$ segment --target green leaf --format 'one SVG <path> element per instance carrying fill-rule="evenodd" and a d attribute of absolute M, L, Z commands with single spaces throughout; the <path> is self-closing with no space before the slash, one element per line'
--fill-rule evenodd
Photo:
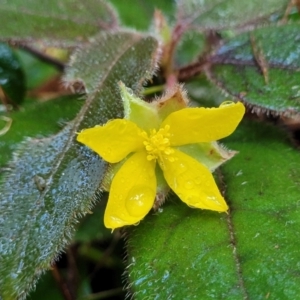
<path fill-rule="evenodd" d="M 15 104 L 19 104 L 23 101 L 25 94 L 26 87 L 25 82 L 25 77 L 21 66 L 19 61 L 17 57 L 13 52 L 6 44 L 0 43 L 0 90 L 2 88 L 7 98 L 7 102 L 11 102 Z"/>
<path fill-rule="evenodd" d="M 12 124 L 8 132 L 0 137 L 0 150 L 1 154 L 0 159 L 0 169 L 12 159 L 12 153 L 18 149 L 19 143 L 23 141 L 24 137 L 35 136 L 44 137 L 48 135 L 56 133 L 67 122 L 74 118 L 80 107 L 81 103 L 78 99 L 78 96 L 68 96 L 64 97 L 42 103 L 38 103 L 31 101 L 26 101 L 29 103 L 24 103 L 21 110 L 4 114 L 0 114 L 10 118 L 12 120 Z"/>
<path fill-rule="evenodd" d="M 271 15 L 278 12 L 283 12 L 288 4 L 288 0 L 267 0 L 263 1 L 257 0 L 250 1 L 230 0 L 226 1 L 214 0 L 178 0 L 178 13 L 179 21 L 186 26 L 191 26 L 195 28 L 207 30 L 219 30 L 233 28 L 258 23 L 263 19 L 267 19 Z"/>
<path fill-rule="evenodd" d="M 176 49 L 175 62 L 176 60 L 177 65 L 185 65 L 197 60 L 200 55 L 205 49 L 205 39 L 204 34 L 200 32 L 195 30 L 190 30 L 186 32 L 185 32 L 181 38 L 179 43 Z"/>
<path fill-rule="evenodd" d="M 254 122 L 244 122 L 233 136 L 226 140 L 226 145 L 241 152 L 222 167 L 223 175 L 219 170 L 217 173 L 230 208 L 229 215 L 189 208 L 176 197 L 171 197 L 170 201 L 159 212 L 150 214 L 137 226 L 129 229 L 128 238 L 128 287 L 137 300 L 151 298 L 155 295 L 155 299 L 267 299 L 296 299 L 300 291 L 299 267 L 300 255 L 296 242 L 300 228 L 300 218 L 299 195 L 300 191 L 299 172 L 300 155 L 298 151 L 292 148 L 286 140 L 285 135 L 274 127 Z"/>
<path fill-rule="evenodd" d="M 66 0 L 62 1 L 56 0 L 49 1 L 45 0 L 29 0 L 25 2 L 21 0 L 16 0 L 10 1 L 4 0 L 0 0 L 0 17 L 1 21 L 0 34 L 0 40 L 16 40 L 14 41 L 37 39 L 68 42 L 73 45 L 74 43 L 83 42 L 90 36 L 95 34 L 104 29 L 111 29 L 117 27 L 117 18 L 115 13 L 111 6 L 106 1 L 98 0 L 81 1 L 73 0 Z"/>
<path fill-rule="evenodd" d="M 132 32 L 127 33 L 106 35 L 101 35 L 86 47 L 77 51 L 71 59 L 71 64 L 66 72 L 65 81 L 72 83 L 78 81 L 83 81 L 87 93 L 98 93 L 101 87 L 106 90 L 101 91 L 105 98 L 113 96 L 110 94 L 115 93 L 114 97 L 116 97 L 112 104 L 112 107 L 119 105 L 114 111 L 119 115 L 122 106 L 119 88 L 117 83 L 121 81 L 128 87 L 130 87 L 134 90 L 140 90 L 142 85 L 146 79 L 150 79 L 153 71 L 156 67 L 159 52 L 155 51 L 157 45 L 153 43 L 153 37 L 149 36 L 143 36 L 142 39 L 140 34 Z M 152 59 L 145 66 L 145 58 L 153 54 L 154 55 Z M 107 122 L 107 119 L 117 117 L 111 112 L 103 122 Z M 129 61 L 134 58 L 134 67 L 135 73 L 131 71 L 132 66 Z M 110 83 L 115 82 L 113 88 L 103 83 L 106 81 Z M 111 68 L 118 66 L 117 72 L 111 72 Z M 137 74 L 144 74 L 144 76 L 138 80 Z M 129 78 L 123 79 L 124 73 Z M 130 83 L 129 86 L 126 84 L 126 80 Z M 145 48 L 149 45 L 149 49 Z M 98 120 L 95 124 L 99 124 Z"/>
<path fill-rule="evenodd" d="M 300 77 L 299 24 L 291 24 L 290 25 L 269 27 L 258 29 L 250 33 L 241 34 L 225 43 L 210 60 L 212 64 L 210 69 L 207 72 L 207 76 L 219 87 L 227 93 L 243 101 L 254 111 L 258 113 L 263 112 L 288 115 L 300 112 L 300 106 L 299 102 L 300 96 Z"/>
<path fill-rule="evenodd" d="M 84 70 L 89 68 L 89 63 L 94 64 L 93 57 L 97 52 L 100 62 L 103 56 L 107 58 L 94 71 L 91 65 L 91 72 L 83 73 L 81 78 L 88 86 L 93 86 L 93 92 L 89 93 L 82 107 L 75 120 L 54 137 L 45 139 L 31 139 L 22 145 L 10 166 L 11 170 L 1 186 L 0 205 L 0 295 L 4 299 L 24 298 L 43 271 L 49 268 L 51 263 L 64 248 L 72 236 L 77 219 L 87 213 L 95 200 L 95 195 L 100 186 L 106 166 L 99 156 L 75 141 L 77 132 L 84 128 L 92 127 L 122 114 L 121 98 L 117 83 L 120 79 L 128 86 L 135 89 L 140 88 L 140 84 L 151 75 L 156 62 L 158 42 L 153 38 L 133 32 L 120 32 L 99 35 L 95 42 L 89 45 L 87 50 L 83 49 L 84 59 L 80 60 L 80 52 L 74 59 L 74 67 Z M 114 48 L 114 55 L 110 54 Z"/>
<path fill-rule="evenodd" d="M 109 0 L 119 12 L 119 16 L 123 24 L 127 26 L 135 28 L 141 30 L 147 30 L 151 23 L 151 19 L 153 16 L 155 9 L 161 10 L 165 14 L 172 18 L 174 14 L 174 10 L 175 6 L 174 2 L 169 0 L 154 0 L 150 1 L 138 0 L 130 0 L 130 5 L 125 1 L 113 0 Z"/>
<path fill-rule="evenodd" d="M 55 76 L 59 76 L 59 70 L 54 66 L 42 61 L 23 50 L 16 50 L 16 54 L 23 68 L 25 74 L 26 80 L 27 89 L 30 90 L 41 87 L 41 85 L 50 80 Z"/>

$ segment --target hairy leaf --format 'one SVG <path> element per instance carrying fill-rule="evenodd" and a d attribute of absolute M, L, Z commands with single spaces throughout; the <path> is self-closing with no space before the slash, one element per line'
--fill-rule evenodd
<path fill-rule="evenodd" d="M 290 25 L 269 27 L 258 29 L 250 33 L 241 34 L 225 43 L 210 60 L 212 64 L 210 68 L 207 72 L 208 77 L 219 87 L 227 93 L 243 101 L 256 112 L 263 112 L 288 115 L 300 112 L 300 87 L 299 83 L 300 79 L 300 44 L 299 25 L 295 24 Z"/>
<path fill-rule="evenodd" d="M 108 80 L 115 82 L 123 81 L 125 84 L 124 74 L 134 90 L 140 89 L 145 80 L 145 76 L 138 79 L 136 74 L 145 74 L 146 78 L 150 78 L 158 60 L 158 53 L 153 50 L 153 37 L 144 37 L 143 41 L 144 45 L 143 52 L 139 47 L 135 47 L 135 44 L 139 45 L 141 36 L 133 32 L 125 34 L 106 35 L 104 42 L 102 35 L 88 46 L 78 50 L 71 58 L 71 64 L 67 71 L 65 78 L 66 81 L 71 83 L 79 81 L 84 83 L 85 89 L 87 93 L 97 93 L 99 90 L 99 85 L 106 90 L 101 93 L 107 97 L 111 97 L 113 92 L 119 95 L 119 89 L 118 85 L 114 85 L 114 91 L 102 83 Z M 143 63 L 145 55 L 152 55 L 151 59 L 152 64 L 146 69 Z M 129 62 L 122 64 L 118 63 L 118 70 L 111 72 L 111 68 L 115 66 L 111 63 L 119 60 Z M 135 65 L 135 72 L 132 72 L 129 68 L 132 59 L 136 60 Z M 115 105 L 119 103 L 120 96 L 118 96 L 113 103 Z M 108 115 L 107 118 L 112 118 L 113 116 Z M 150 48 L 146 50 L 148 43 Z M 105 51 L 101 50 L 105 46 Z"/>
<path fill-rule="evenodd" d="M 1 21 L 0 32 L 0 40 L 8 40 L 21 41 L 25 40 L 38 39 L 67 42 L 72 44 L 84 41 L 90 36 L 96 34 L 101 30 L 114 28 L 117 24 L 116 15 L 114 11 L 106 1 L 100 0 L 79 1 L 75 0 L 63 0 L 65 1 L 53 0 L 49 1 L 45 0 L 28 0 L 25 2 L 21 0 L 0 0 L 0 17 Z"/>
<path fill-rule="evenodd" d="M 122 115 L 121 99 L 117 84 L 120 79 L 129 87 L 135 88 L 152 74 L 156 61 L 157 41 L 151 37 L 131 32 L 120 32 L 109 34 L 102 34 L 89 46 L 88 50 L 81 50 L 85 53 L 84 60 L 80 60 L 80 52 L 74 62 L 74 67 L 78 68 L 82 65 L 88 69 L 88 64 L 93 64 L 93 53 L 98 53 L 99 57 L 107 57 L 102 66 L 100 62 L 96 71 L 91 68 L 91 72 L 81 77 L 88 87 L 91 73 L 93 87 L 75 120 L 56 136 L 42 140 L 32 139 L 21 146 L 16 157 L 12 163 L 10 172 L 1 186 L 0 208 L 0 295 L 4 299 L 24 298 L 42 272 L 47 269 L 73 235 L 73 227 L 76 222 L 77 218 L 87 213 L 92 205 L 102 180 L 106 165 L 98 156 L 85 147 L 74 141 L 77 132 L 84 128 L 92 127 L 109 119 Z M 110 54 L 114 48 L 114 55 Z"/>
<path fill-rule="evenodd" d="M 6 99 L 5 101 L 9 103 L 19 104 L 23 101 L 25 94 L 26 86 L 24 73 L 19 61 L 15 54 L 12 51 L 6 44 L 0 43 L 0 99 L 1 97 L 1 88 L 5 94 Z"/>
<path fill-rule="evenodd" d="M 18 149 L 19 143 L 23 141 L 24 137 L 35 136 L 44 137 L 50 134 L 54 134 L 66 124 L 66 122 L 71 121 L 76 115 L 82 102 L 78 101 L 78 96 L 69 96 L 63 97 L 42 103 L 37 103 L 32 101 L 28 101 L 23 105 L 21 110 L 3 114 L 0 114 L 1 115 L 8 117 L 12 120 L 12 124 L 8 132 L 1 136 L 0 137 L 0 150 L 1 154 L 0 159 L 0 168 L 6 165 L 12 158 L 12 153 Z"/>
<path fill-rule="evenodd" d="M 226 1 L 222 0 L 178 0 L 178 16 L 180 21 L 185 26 L 191 26 L 206 30 L 218 30 L 239 27 L 256 23 L 262 19 L 266 19 L 271 15 L 277 12 L 283 12 L 288 3 L 288 0 L 267 0 L 263 1 L 255 0 L 251 1 L 229 0 Z"/>
<path fill-rule="evenodd" d="M 176 54 L 175 58 L 177 65 L 185 65 L 197 60 L 199 56 L 205 49 L 205 39 L 204 34 L 199 32 L 200 31 L 189 30 L 182 36 L 180 42 L 177 47 L 176 51 L 175 55 Z"/>
<path fill-rule="evenodd" d="M 222 168 L 223 176 L 217 170 L 217 174 L 224 183 L 219 185 L 224 192 L 230 209 L 229 215 L 192 209 L 179 201 L 175 196 L 159 211 L 148 216 L 138 226 L 130 228 L 128 236 L 128 269 L 129 289 L 136 299 L 160 299 L 268 299 L 295 299 L 300 292 L 299 265 L 300 255 L 296 241 L 300 231 L 300 215 L 299 200 L 300 184 L 299 180 L 300 172 L 298 166 L 300 162 L 300 154 L 287 143 L 283 134 L 273 127 L 254 122 L 246 122 L 226 141 L 226 145 L 241 152 Z"/>

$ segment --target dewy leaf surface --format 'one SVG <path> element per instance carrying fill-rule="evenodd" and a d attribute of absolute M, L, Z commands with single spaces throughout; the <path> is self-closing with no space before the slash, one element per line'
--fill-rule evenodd
<path fill-rule="evenodd" d="M 133 41 L 129 37 L 133 36 L 140 37 L 132 32 L 132 33 L 116 35 L 106 35 L 107 51 L 102 52 L 103 43 L 101 37 L 95 40 L 92 44 L 77 51 L 71 59 L 71 66 L 67 70 L 65 80 L 70 82 L 83 81 L 84 83 L 86 92 L 90 93 L 94 92 L 98 89 L 99 81 L 104 80 L 107 73 L 110 73 L 112 66 L 112 62 L 116 62 L 121 58 L 129 62 L 134 59 L 143 61 L 144 56 L 141 50 L 132 45 Z M 122 81 L 125 73 L 127 78 L 128 77 L 134 90 L 141 89 L 141 86 L 145 79 L 143 76 L 135 82 L 136 76 L 128 67 L 128 63 L 126 64 L 118 64 L 118 69 L 114 75 L 117 82 Z M 150 69 L 145 69 L 142 63 L 140 67 L 136 62 L 136 72 L 143 72 L 148 79 L 151 76 L 154 68 L 156 68 L 156 64 L 158 57 L 158 52 L 153 52 L 153 45 L 149 50 L 145 50 L 145 55 L 152 55 L 152 60 L 153 64 Z M 150 43 L 151 45 L 152 38 L 145 38 L 145 43 Z M 117 84 L 114 88 L 114 92 L 119 93 L 119 88 Z M 124 48 L 130 50 L 124 52 Z"/>
<path fill-rule="evenodd" d="M 256 112 L 270 112 L 274 114 L 282 114 L 286 115 L 300 113 L 300 106 L 299 102 L 300 96 L 300 37 L 298 24 L 289 24 L 291 25 L 267 27 L 258 29 L 250 33 L 245 33 L 237 36 L 224 44 L 211 59 L 211 66 L 207 73 L 208 77 L 219 87 L 227 93 L 243 101 Z"/>
<path fill-rule="evenodd" d="M 262 1 L 258 0 L 249 1 L 231 0 L 178 0 L 178 18 L 184 22 L 184 24 L 204 30 L 217 30 L 238 27 L 254 23 L 262 19 L 266 19 L 272 14 L 276 12 L 283 12 L 288 3 L 288 0 L 266 0 Z"/>
<path fill-rule="evenodd" d="M 225 196 L 230 207 L 229 215 L 192 209 L 180 202 L 178 198 L 172 197 L 166 205 L 159 212 L 150 214 L 136 227 L 130 228 L 128 235 L 128 287 L 135 299 L 232 299 L 236 300 L 251 299 L 297 299 L 300 291 L 299 267 L 300 255 L 297 241 L 300 234 L 300 209 L 299 204 L 300 182 L 300 173 L 299 169 L 300 157 L 298 150 L 292 148 L 278 129 L 255 122 L 247 122 L 241 124 L 236 133 L 226 140 L 226 146 L 241 152 L 221 168 L 216 174 L 224 183 L 219 185 L 225 192 Z"/>
<path fill-rule="evenodd" d="M 10 172 L 1 186 L 0 208 L 0 297 L 4 300 L 9 299 L 24 298 L 42 272 L 49 268 L 50 264 L 70 239 L 77 218 L 87 213 L 92 204 L 102 179 L 106 165 L 99 156 L 75 141 L 76 133 L 82 129 L 95 126 L 117 116 L 122 116 L 122 105 L 117 83 L 120 79 L 129 87 L 134 88 L 152 73 L 156 62 L 157 41 L 151 37 L 131 32 L 121 32 L 112 34 L 101 34 L 90 47 L 84 61 L 74 60 L 77 67 L 90 61 L 93 52 L 97 52 L 99 56 L 106 56 L 114 50 L 114 54 L 104 67 L 99 64 L 97 71 L 92 74 L 94 86 L 93 92 L 89 94 L 75 120 L 57 135 L 51 138 L 41 140 L 33 139 L 21 146 L 18 155 L 12 163 Z M 81 79 L 88 84 L 90 78 L 83 76 Z"/>
<path fill-rule="evenodd" d="M 101 30 L 114 28 L 117 24 L 117 18 L 115 13 L 111 6 L 106 1 L 100 0 L 91 0 L 87 1 L 67 0 L 62 1 L 56 0 L 28 0 L 24 1 L 20 0 L 0 0 L 0 18 L 1 22 L 0 31 L 0 40 L 19 40 L 42 39 L 47 39 L 57 41 L 67 41 L 71 43 L 85 41 L 89 36 L 97 34 Z"/>

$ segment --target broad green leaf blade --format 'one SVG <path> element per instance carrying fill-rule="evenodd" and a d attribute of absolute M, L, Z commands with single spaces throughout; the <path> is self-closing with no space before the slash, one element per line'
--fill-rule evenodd
<path fill-rule="evenodd" d="M 14 104 L 18 104 L 22 102 L 24 98 L 26 89 L 25 78 L 23 70 L 17 57 L 7 45 L 3 43 L 0 43 L 0 89 L 2 88 L 7 98 L 6 100 L 9 104 L 11 102 Z"/>
<path fill-rule="evenodd" d="M 100 0 L 79 1 L 75 0 L 63 0 L 65 1 L 53 0 L 49 1 L 45 0 L 28 0 L 25 2 L 21 0 L 0 0 L 0 17 L 1 21 L 0 34 L 0 40 L 9 40 L 20 41 L 36 39 L 49 40 L 59 42 L 68 42 L 72 44 L 85 41 L 89 36 L 97 34 L 100 30 L 107 29 L 111 29 L 117 27 L 117 18 L 115 12 L 112 8 L 106 1 Z"/>
<path fill-rule="evenodd" d="M 263 1 L 257 0 L 250 1 L 230 0 L 226 1 L 214 0 L 178 0 L 178 16 L 179 20 L 182 24 L 198 28 L 204 30 L 217 30 L 233 28 L 258 23 L 263 19 L 267 19 L 271 15 L 278 12 L 283 12 L 288 4 L 289 1 L 285 0 L 267 0 Z"/>
<path fill-rule="evenodd" d="M 158 214 L 151 214 L 136 227 L 130 228 L 127 245 L 128 257 L 128 288 L 136 300 L 151 298 L 154 294 L 157 300 L 172 299 L 243 299 L 243 291 L 239 286 L 239 280 L 236 275 L 236 269 L 233 254 L 233 248 L 230 243 L 230 237 L 226 220 L 226 215 L 212 212 L 193 209 L 183 203 L 176 197 L 171 197 Z"/>
<path fill-rule="evenodd" d="M 300 154 L 287 143 L 284 135 L 275 128 L 259 123 L 248 122 L 241 125 L 235 134 L 226 141 L 226 145 L 241 152 L 222 167 L 223 176 L 219 170 L 216 175 L 224 182 L 220 187 L 224 191 L 230 210 L 229 215 L 191 209 L 174 196 L 159 212 L 150 214 L 138 226 L 129 228 L 127 249 L 128 253 L 128 288 L 137 300 L 151 298 L 155 295 L 155 299 L 265 299 L 269 297 L 275 299 L 296 299 L 300 291 L 300 280 L 298 276 L 300 255 L 297 242 L 300 230 L 299 185 L 299 172 Z"/>
<path fill-rule="evenodd" d="M 98 156 L 88 149 L 75 141 L 76 133 L 84 128 L 92 127 L 111 118 L 122 115 L 121 99 L 117 84 L 120 79 L 129 87 L 134 88 L 153 72 L 158 44 L 154 38 L 131 32 L 121 32 L 109 34 L 102 34 L 89 48 L 91 52 L 98 52 L 100 56 L 109 57 L 112 48 L 117 49 L 116 55 L 110 58 L 110 64 L 107 60 L 104 66 L 99 65 L 97 72 L 93 74 L 93 78 L 99 78 L 94 92 L 89 94 L 75 120 L 56 136 L 41 140 L 33 139 L 23 145 L 11 166 L 11 172 L 7 174 L 5 182 L 1 185 L 0 208 L 0 293 L 2 300 L 19 298 L 23 299 L 43 271 L 49 268 L 51 263 L 63 249 L 73 235 L 73 227 L 79 217 L 87 213 L 95 200 L 95 195 L 98 190 L 102 180 L 106 165 Z M 87 55 L 85 60 L 76 62 L 76 66 L 85 65 L 91 58 Z"/>
<path fill-rule="evenodd" d="M 250 33 L 241 34 L 225 43 L 210 60 L 212 64 L 210 68 L 207 72 L 208 77 L 219 87 L 227 93 L 244 102 L 250 108 L 257 113 L 264 112 L 271 113 L 276 115 L 281 114 L 288 115 L 300 112 L 300 106 L 299 102 L 300 94 L 300 75 L 299 28 L 299 24 L 291 24 L 291 25 L 268 27 L 258 29 Z"/>
<path fill-rule="evenodd" d="M 14 151 L 18 150 L 19 143 L 23 141 L 25 137 L 34 136 L 43 137 L 55 133 L 75 117 L 80 108 L 80 106 L 83 102 L 78 100 L 78 96 L 73 95 L 55 99 L 55 100 L 38 103 L 34 101 L 28 101 L 22 105 L 22 109 L 13 112 L 0 114 L 0 116 L 6 116 L 12 120 L 11 126 L 7 133 L 0 136 L 0 168 L 6 166 L 12 158 L 12 155 Z"/>
<path fill-rule="evenodd" d="M 231 148 L 238 149 L 240 152 L 236 158 L 222 168 L 225 183 L 227 187 L 226 193 L 232 212 L 231 216 L 235 241 L 237 257 L 240 263 L 240 268 L 245 289 L 250 299 L 264 299 L 268 297 L 275 299 L 292 299 L 297 298 L 300 292 L 300 276 L 295 276 L 300 270 L 300 255 L 298 241 L 300 230 L 300 208 L 299 203 L 300 187 L 299 183 L 300 173 L 300 156 L 299 149 L 295 149 L 290 145 L 285 132 L 280 131 L 272 126 L 266 126 L 259 122 L 252 123 L 248 122 L 233 136 L 225 143 Z"/>

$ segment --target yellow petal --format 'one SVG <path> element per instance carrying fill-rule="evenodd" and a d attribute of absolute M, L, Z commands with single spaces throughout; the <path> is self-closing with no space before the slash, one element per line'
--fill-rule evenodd
<path fill-rule="evenodd" d="M 244 115 L 245 109 L 244 105 L 240 102 L 236 103 L 230 102 L 226 102 L 218 108 L 188 108 L 180 110 L 170 114 L 163 122 L 161 126 L 170 125 L 170 142 L 172 146 L 176 146 L 195 143 L 216 141 L 229 135 L 234 131 Z"/>
<path fill-rule="evenodd" d="M 146 160 L 146 151 L 140 151 L 130 156 L 115 176 L 112 182 L 108 202 L 105 213 L 104 222 L 106 227 L 114 229 L 120 227 L 137 223 L 148 213 L 153 205 L 155 199 L 156 191 L 155 162 L 154 160 L 150 161 Z"/>
<path fill-rule="evenodd" d="M 100 155 L 103 159 L 111 163 L 115 163 L 120 161 L 128 155 L 129 153 L 137 151 L 143 148 L 143 138 L 139 134 L 141 131 L 137 125 L 129 120 L 119 119 L 115 119 L 102 126 L 97 126 L 93 128 L 86 129 L 80 132 L 77 137 L 77 141 L 78 141 L 84 144 Z"/>
<path fill-rule="evenodd" d="M 167 182 L 171 188 L 179 197 L 182 201 L 193 207 L 212 210 L 222 212 L 227 211 L 228 207 L 218 188 L 210 171 L 204 166 L 191 157 L 175 149 L 172 155 L 175 161 L 172 161 L 165 159 L 159 162 Z"/>

